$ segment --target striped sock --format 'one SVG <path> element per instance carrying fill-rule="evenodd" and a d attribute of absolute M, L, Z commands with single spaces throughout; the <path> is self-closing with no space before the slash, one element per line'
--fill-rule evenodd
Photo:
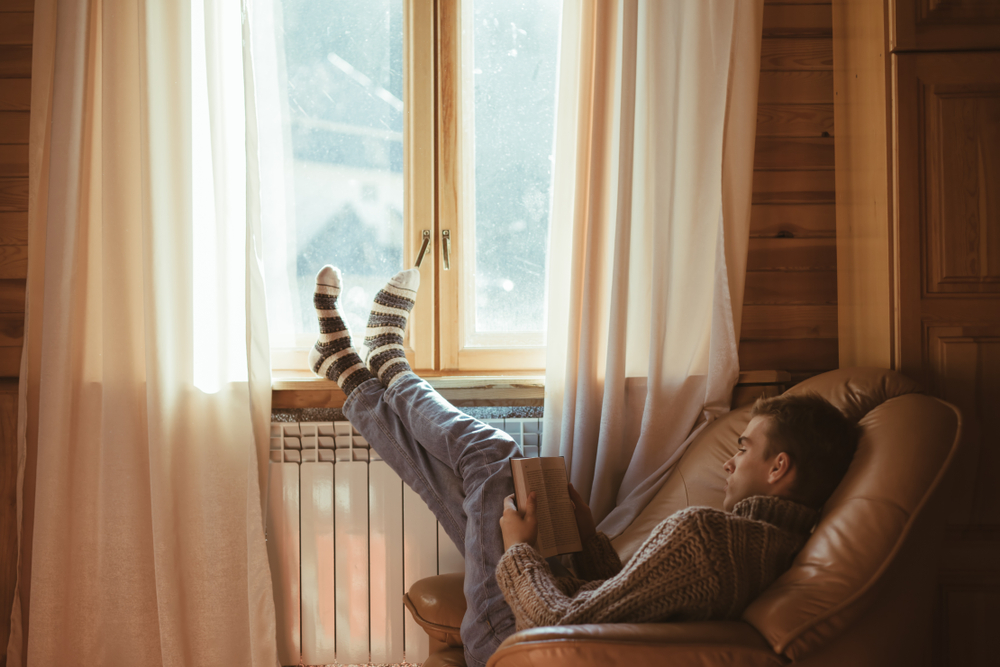
<path fill-rule="evenodd" d="M 320 335 L 308 358 L 310 368 L 315 374 L 335 381 L 348 397 L 360 383 L 375 377 L 369 371 L 351 344 L 350 333 L 337 308 L 337 299 L 341 290 L 341 278 L 339 270 L 328 265 L 322 268 L 317 276 L 314 297 L 314 304 L 319 321 Z"/>
<path fill-rule="evenodd" d="M 370 371 L 377 376 L 382 384 L 387 388 L 405 372 L 411 370 L 406 360 L 403 345 L 403 336 L 409 315 L 414 305 L 420 277 L 419 270 L 415 268 L 397 273 L 376 296 L 368 323 L 364 343 L 367 350 L 367 364 Z"/>

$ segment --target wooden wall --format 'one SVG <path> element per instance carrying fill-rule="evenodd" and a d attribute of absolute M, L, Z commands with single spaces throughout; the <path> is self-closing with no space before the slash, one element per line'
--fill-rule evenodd
<path fill-rule="evenodd" d="M 794 381 L 838 367 L 836 248 L 835 244 L 832 9 L 829 2 L 797 2 L 793 0 L 765 0 L 752 214 L 740 350 L 741 370 L 790 370 Z"/>
<path fill-rule="evenodd" d="M 16 498 L 17 448 L 17 383 L 24 326 L 25 286 L 27 260 L 28 148 L 33 0 L 0 0 L 0 667 L 5 666 L 17 561 Z"/>

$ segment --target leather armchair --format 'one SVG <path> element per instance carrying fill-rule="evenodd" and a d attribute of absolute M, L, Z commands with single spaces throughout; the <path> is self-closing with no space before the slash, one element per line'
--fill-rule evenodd
<path fill-rule="evenodd" d="M 511 635 L 489 661 L 489 667 L 544 664 L 548 667 L 579 665 L 699 665 L 917 665 L 927 662 L 937 560 L 944 523 L 947 473 L 958 449 L 961 416 L 951 404 L 920 394 L 915 383 L 894 372 L 878 369 L 840 369 L 810 379 L 792 388 L 789 393 L 817 392 L 863 425 L 863 437 L 847 475 L 823 509 L 820 522 L 791 567 L 745 610 L 741 621 L 586 625 L 534 628 Z M 748 407 L 736 410 L 710 425 L 691 445 L 653 501 L 613 543 L 624 561 L 632 556 L 651 531 L 665 516 L 691 505 L 722 507 L 725 474 L 721 465 L 734 453 L 738 436 L 749 421 Z M 403 601 L 438 649 L 423 663 L 428 667 L 465 664 L 458 629 L 465 610 L 461 573 L 428 578 L 414 584 Z"/>

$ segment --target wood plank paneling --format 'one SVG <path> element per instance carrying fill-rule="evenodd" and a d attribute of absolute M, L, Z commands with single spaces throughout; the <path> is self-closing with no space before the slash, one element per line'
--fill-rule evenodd
<path fill-rule="evenodd" d="M 0 5 L 0 13 L 14 12 L 29 11 L 33 11 L 34 7 L 34 0 L 4 0 Z"/>
<path fill-rule="evenodd" d="M 837 326 L 836 305 L 783 305 L 744 305 L 743 313 L 741 337 L 749 339 L 762 339 L 837 338 Z M 0 332 L 4 323 L 0 315 Z"/>
<path fill-rule="evenodd" d="M 0 79 L 0 111 L 30 111 L 30 102 L 31 88 L 30 79 L 9 79 Z"/>
<path fill-rule="evenodd" d="M 832 71 L 761 71 L 758 104 L 833 104 L 833 75 Z"/>
<path fill-rule="evenodd" d="M 30 116 L 28 111 L 0 111 L 0 144 L 27 144 L 29 137 L 29 130 Z"/>
<path fill-rule="evenodd" d="M 0 44 L 7 45 L 11 44 L 20 45 L 30 45 L 32 41 L 33 17 L 33 11 L 24 11 L 20 12 L 6 12 L 0 21 Z"/>
<path fill-rule="evenodd" d="M 810 238 L 814 237 L 835 238 L 836 225 L 835 206 L 831 204 L 778 205 L 756 204 L 751 208 L 751 237 L 794 238 Z"/>
<path fill-rule="evenodd" d="M 0 537 L 0 620 L 0 663 L 5 662 L 10 629 L 10 616 L 16 579 L 18 551 L 16 505 L 17 495 L 16 484 L 18 463 L 17 446 L 18 385 L 16 379 L 0 379 Z"/>
<path fill-rule="evenodd" d="M 794 305 L 837 304 L 837 280 L 835 271 L 807 271 L 791 274 L 786 271 L 748 271 L 746 275 L 744 306 L 757 305 Z"/>
<path fill-rule="evenodd" d="M 0 246 L 0 279 L 26 279 L 27 273 L 27 258 L 28 254 L 26 245 L 20 245 L 16 246 Z M 4 377 L 1 373 L 0 377 Z"/>
<path fill-rule="evenodd" d="M 786 204 L 835 203 L 835 176 L 833 170 L 799 171 L 755 171 L 753 182 L 753 204 Z"/>
<path fill-rule="evenodd" d="M 827 339 L 761 340 L 745 339 L 740 341 L 739 352 L 741 370 L 751 370 L 779 368 L 793 372 L 814 371 L 824 371 L 838 367 L 838 344 L 836 338 Z"/>
<path fill-rule="evenodd" d="M 0 177 L 27 177 L 28 173 L 28 148 L 27 144 L 0 144 Z"/>
<path fill-rule="evenodd" d="M 770 136 L 792 136 L 811 137 L 834 136 L 834 113 L 832 104 L 758 104 L 757 129 L 757 137 Z"/>
<path fill-rule="evenodd" d="M 754 168 L 760 170 L 801 170 L 834 169 L 834 138 L 814 138 L 758 137 L 756 140 Z"/>
<path fill-rule="evenodd" d="M 752 238 L 749 243 L 747 271 L 777 270 L 790 271 L 836 271 L 836 244 L 834 239 L 815 238 L 799 239 L 788 239 Z"/>
<path fill-rule="evenodd" d="M 765 4 L 763 18 L 763 36 L 768 37 L 784 36 L 793 37 L 814 37 L 832 39 L 832 10 L 830 4 Z"/>
<path fill-rule="evenodd" d="M 0 379 L 18 378 L 20 370 L 20 360 L 22 349 L 21 347 L 0 347 Z"/>
<path fill-rule="evenodd" d="M 27 212 L 2 212 L 0 215 L 0 246 L 5 245 L 27 245 L 28 232 L 27 227 Z"/>
<path fill-rule="evenodd" d="M 763 38 L 761 46 L 761 71 L 774 70 L 780 71 L 797 70 L 832 70 L 833 63 L 832 40 L 826 39 L 794 38 Z"/>
<path fill-rule="evenodd" d="M 4 280 L 0 280 L 0 313 L 24 313 L 25 309 L 25 301 L 26 281 L 21 279 L 8 279 Z"/>
<path fill-rule="evenodd" d="M 23 313 L 5 313 L 0 315 L 0 347 L 10 347 L 14 346 L 19 347 L 23 344 L 24 322 L 24 318 Z"/>
<path fill-rule="evenodd" d="M 22 178 L 0 178 L 0 212 L 10 212 L 27 211 L 28 195 L 28 177 Z"/>
<path fill-rule="evenodd" d="M 9 78 L 29 78 L 31 70 L 31 45 L 0 45 L 0 77 Z"/>

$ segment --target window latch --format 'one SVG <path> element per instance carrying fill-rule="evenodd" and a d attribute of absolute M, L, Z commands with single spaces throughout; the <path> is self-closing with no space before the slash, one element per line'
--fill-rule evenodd
<path fill-rule="evenodd" d="M 414 267 L 419 268 L 425 256 L 430 250 L 430 246 L 431 234 L 430 230 L 422 230 L 422 243 Z"/>
<path fill-rule="evenodd" d="M 450 230 L 442 230 L 443 244 L 443 270 L 450 270 L 451 239 Z"/>

